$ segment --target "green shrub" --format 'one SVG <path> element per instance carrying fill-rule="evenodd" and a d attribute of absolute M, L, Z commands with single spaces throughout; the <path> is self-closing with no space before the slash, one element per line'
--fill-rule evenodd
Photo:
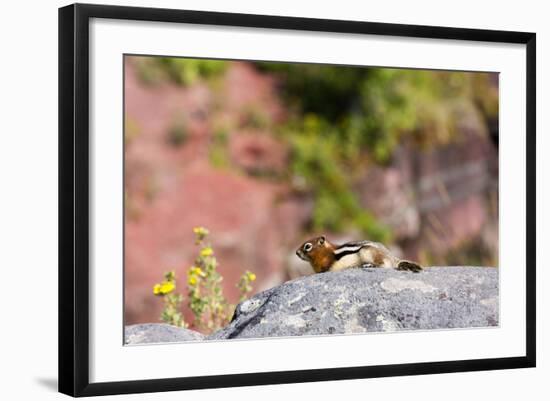
<path fill-rule="evenodd" d="M 457 126 L 467 113 L 482 113 L 487 118 L 496 118 L 498 114 L 498 88 L 491 84 L 491 74 L 402 69 L 335 66 L 308 64 L 256 63 L 260 70 L 277 76 L 283 97 L 290 105 L 290 119 L 280 131 L 291 147 L 291 174 L 306 181 L 315 203 L 312 221 L 312 229 L 340 231 L 349 226 L 357 228 L 373 239 L 388 240 L 391 234 L 367 211 L 361 208 L 354 190 L 355 179 L 371 163 L 383 165 L 390 163 L 397 145 L 406 142 L 423 150 L 449 143 L 457 137 Z"/>
<path fill-rule="evenodd" d="M 270 116 L 266 111 L 259 107 L 255 105 L 249 105 L 244 107 L 242 111 L 242 126 L 259 130 L 265 130 L 271 127 L 271 120 Z"/>
<path fill-rule="evenodd" d="M 162 66 L 158 62 L 158 57 L 140 56 L 132 56 L 131 58 L 135 66 L 136 72 L 138 78 L 141 83 L 148 86 L 152 86 L 157 85 L 165 81 L 169 78 L 168 75 Z"/>
<path fill-rule="evenodd" d="M 338 232 L 354 227 L 360 230 L 371 239 L 381 241 L 388 241 L 390 237 L 390 231 L 382 225 L 366 210 L 362 208 L 357 197 L 352 188 L 353 182 L 353 177 L 348 171 L 353 162 L 346 157 L 344 149 L 340 146 L 336 136 L 331 134 L 329 130 L 324 136 L 322 123 L 315 121 L 313 115 L 306 119 L 306 125 L 297 131 L 287 133 L 291 146 L 291 173 L 295 176 L 301 177 L 305 180 L 306 186 L 313 195 L 314 199 L 314 207 L 311 225 L 311 229 L 318 231 L 328 230 Z"/>
<path fill-rule="evenodd" d="M 420 133 L 429 131 L 428 140 L 421 140 L 421 146 L 434 146 L 452 140 L 459 117 L 454 111 L 465 102 L 481 109 L 487 117 L 495 117 L 498 113 L 498 90 L 490 84 L 491 74 L 403 69 L 334 66 L 308 64 L 258 63 L 258 69 L 278 75 L 281 84 L 283 97 L 294 106 L 295 119 L 301 120 L 311 114 L 315 115 L 333 128 L 333 133 L 342 144 L 351 139 L 353 144 L 367 150 L 376 161 L 384 163 L 390 159 L 394 149 L 405 137 L 418 138 Z"/>
<path fill-rule="evenodd" d="M 184 86 L 192 85 L 200 79 L 209 79 L 219 76 L 225 72 L 226 66 L 226 61 L 169 57 L 136 57 L 136 66 L 139 79 L 146 84 L 156 84 L 168 80 Z"/>
<path fill-rule="evenodd" d="M 184 144 L 188 137 L 188 133 L 187 122 L 186 118 L 181 115 L 174 119 L 171 125 L 168 130 L 167 135 L 167 139 L 168 143 L 175 147 L 177 147 Z"/>
<path fill-rule="evenodd" d="M 230 163 L 228 154 L 227 145 L 229 138 L 229 129 L 224 126 L 215 127 L 209 149 L 209 159 L 211 164 L 215 167 L 220 168 L 224 168 L 228 167 Z"/>

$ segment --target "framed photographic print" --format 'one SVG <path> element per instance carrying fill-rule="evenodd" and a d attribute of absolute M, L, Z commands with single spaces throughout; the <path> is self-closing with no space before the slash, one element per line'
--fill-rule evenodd
<path fill-rule="evenodd" d="M 59 9 L 59 391 L 74 396 L 84 396 L 530 367 L 535 366 L 535 33 L 192 11 L 77 4 Z"/>

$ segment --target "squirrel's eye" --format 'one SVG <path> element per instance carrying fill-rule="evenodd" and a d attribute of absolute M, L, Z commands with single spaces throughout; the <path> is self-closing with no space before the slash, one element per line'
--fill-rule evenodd
<path fill-rule="evenodd" d="M 304 246 L 304 251 L 309 252 L 312 248 L 312 244 L 310 243 L 306 243 Z"/>

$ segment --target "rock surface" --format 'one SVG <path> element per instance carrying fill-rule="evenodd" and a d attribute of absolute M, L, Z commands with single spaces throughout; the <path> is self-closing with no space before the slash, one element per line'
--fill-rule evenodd
<path fill-rule="evenodd" d="M 245 338 L 277 337 L 395 331 L 482 327 L 497 326 L 499 321 L 498 269 L 486 267 L 430 267 L 419 273 L 403 272 L 392 269 L 353 269 L 340 272 L 317 274 L 299 278 L 262 292 L 238 305 L 232 321 L 228 326 L 206 337 L 196 332 L 163 324 L 141 324 L 126 327 L 126 344 L 133 344 Z"/>
<path fill-rule="evenodd" d="M 127 326 L 125 328 L 125 344 L 130 345 L 152 343 L 178 342 L 203 340 L 204 336 L 200 333 L 194 331 L 165 324 L 149 323 L 151 324 L 139 324 Z"/>
<path fill-rule="evenodd" d="M 231 323 L 221 330 L 211 335 L 206 339 L 258 338 L 263 337 L 336 334 L 413 330 L 482 327 L 498 325 L 498 269 L 482 267 L 431 267 L 420 273 L 402 272 L 391 269 L 354 269 L 340 272 L 319 274 L 300 278 L 263 292 L 240 304 Z"/>

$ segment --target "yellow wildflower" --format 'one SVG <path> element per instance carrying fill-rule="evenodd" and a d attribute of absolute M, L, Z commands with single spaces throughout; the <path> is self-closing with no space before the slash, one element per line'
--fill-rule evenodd
<path fill-rule="evenodd" d="M 165 281 L 160 284 L 155 284 L 153 291 L 154 295 L 165 295 L 171 292 L 175 289 L 175 285 L 174 282 L 170 281 Z"/>
<path fill-rule="evenodd" d="M 171 292 L 175 289 L 175 286 L 174 282 L 170 281 L 166 281 L 168 282 L 163 282 L 161 286 L 160 291 L 163 294 L 167 294 Z"/>
<path fill-rule="evenodd" d="M 213 255 L 213 251 L 211 247 L 206 247 L 201 250 L 200 255 L 203 257 L 211 256 Z"/>
<path fill-rule="evenodd" d="M 154 295 L 160 295 L 160 291 L 161 285 L 159 284 L 155 284 L 153 288 L 153 291 Z"/>
<path fill-rule="evenodd" d="M 256 279 L 256 275 L 253 273 L 248 273 L 248 277 L 250 281 L 255 281 Z"/>
<path fill-rule="evenodd" d="M 202 227 L 197 227 L 193 228 L 193 232 L 194 232 L 197 238 L 197 243 L 198 243 L 204 239 L 209 233 L 209 232 L 206 228 Z"/>
<path fill-rule="evenodd" d="M 197 276 L 195 275 L 190 275 L 188 279 L 188 284 L 192 286 L 196 285 L 197 283 Z"/>
<path fill-rule="evenodd" d="M 191 267 L 188 274 L 190 275 L 203 276 L 204 278 L 205 274 L 200 267 L 192 266 L 194 267 Z"/>
<path fill-rule="evenodd" d="M 208 234 L 209 232 L 206 228 L 199 226 L 192 229 L 195 234 Z"/>

